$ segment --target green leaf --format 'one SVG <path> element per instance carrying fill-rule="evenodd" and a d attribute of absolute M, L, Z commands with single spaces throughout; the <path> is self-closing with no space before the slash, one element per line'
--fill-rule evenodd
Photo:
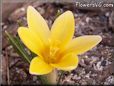
<path fill-rule="evenodd" d="M 37 55 L 31 51 L 30 52 L 31 54 L 29 55 L 33 58 L 37 56 L 39 55 Z"/>
<path fill-rule="evenodd" d="M 24 58 L 29 64 L 32 58 L 31 57 L 35 57 L 37 55 L 35 54 L 34 53 L 30 51 L 30 56 L 29 55 L 25 50 L 25 46 L 23 45 L 19 39 L 19 37 L 15 37 L 10 34 L 6 31 L 5 32 L 7 36 L 9 41 L 17 52 L 22 58 L 23 56 L 23 60 Z M 37 76 L 38 80 L 42 81 L 40 82 L 42 83 L 46 83 L 45 79 L 43 78 L 41 77 L 43 76 L 38 76 L 38 78 Z"/>
<path fill-rule="evenodd" d="M 55 16 L 56 18 L 63 13 L 59 10 L 58 10 L 56 15 Z"/>
<path fill-rule="evenodd" d="M 59 85 L 60 83 L 61 78 L 63 78 L 65 72 L 61 70 L 60 73 L 57 84 Z"/>
<path fill-rule="evenodd" d="M 20 41 L 18 37 L 15 37 L 10 34 L 6 31 L 5 30 L 6 35 L 7 35 L 10 42 L 19 55 L 25 59 L 26 61 L 30 63 L 31 59 L 29 55 L 25 50 L 24 46 Z"/>

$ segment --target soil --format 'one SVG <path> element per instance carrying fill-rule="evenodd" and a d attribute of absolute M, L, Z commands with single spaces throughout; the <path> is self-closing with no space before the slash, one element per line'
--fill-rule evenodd
<path fill-rule="evenodd" d="M 99 7 L 99 10 L 83 9 L 76 8 L 75 4 L 73 3 L 42 3 L 37 1 L 35 2 L 29 3 L 25 3 L 20 7 L 19 5 L 17 8 L 6 15 L 3 15 L 4 19 L 5 18 L 2 22 L 2 30 L 3 34 L 2 39 L 2 72 L 3 84 L 10 84 L 8 85 L 17 84 L 31 84 L 33 85 L 40 84 L 39 79 L 38 81 L 37 76 L 30 75 L 28 71 L 29 65 L 27 62 L 23 61 L 23 59 L 17 54 L 13 48 L 9 43 L 4 32 L 6 30 L 12 34 L 17 36 L 17 30 L 19 26 L 19 22 L 20 22 L 22 26 L 27 26 L 26 15 L 26 9 L 28 5 L 31 5 L 37 9 L 46 20 L 50 28 L 52 24 L 58 15 L 66 11 L 66 10 L 70 10 L 73 12 L 75 19 L 75 32 L 74 37 L 76 37 L 84 35 L 99 35 L 103 38 L 102 42 L 91 50 L 79 56 L 80 61 L 78 66 L 76 69 L 69 72 L 65 72 L 60 81 L 61 84 L 68 84 L 87 85 L 110 85 L 114 84 L 114 67 L 113 69 L 114 63 L 114 14 L 114 10 L 110 9 L 105 9 L 101 10 Z"/>

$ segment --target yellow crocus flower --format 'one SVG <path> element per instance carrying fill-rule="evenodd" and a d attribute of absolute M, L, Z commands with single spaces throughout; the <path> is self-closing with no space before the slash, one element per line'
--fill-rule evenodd
<path fill-rule="evenodd" d="M 75 25 L 73 13 L 71 11 L 67 11 L 60 15 L 55 21 L 52 26 L 51 31 L 49 28 L 46 22 L 42 16 L 31 6 L 30 5 L 27 9 L 27 16 L 28 28 L 26 27 L 19 27 L 18 32 L 19 35 L 24 44 L 33 52 L 39 56 L 34 57 L 30 63 L 30 66 L 29 71 L 31 74 L 40 75 L 47 74 L 51 72 L 56 68 L 61 70 L 65 70 L 67 71 L 75 69 L 78 65 L 79 60 L 77 55 L 81 54 L 91 49 L 95 46 L 102 40 L 101 36 L 97 35 L 88 35 L 79 37 L 72 39 L 74 33 Z"/>

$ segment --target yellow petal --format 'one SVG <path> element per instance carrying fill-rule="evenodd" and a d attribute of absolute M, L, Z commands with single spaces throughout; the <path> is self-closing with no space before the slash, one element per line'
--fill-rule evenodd
<path fill-rule="evenodd" d="M 38 10 L 36 10 L 31 6 L 29 6 L 27 10 L 27 17 L 28 25 L 29 29 L 30 29 L 37 33 L 37 34 L 44 44 L 48 43 L 50 32 L 47 24 L 43 17 L 36 11 Z"/>
<path fill-rule="evenodd" d="M 77 54 L 81 54 L 91 49 L 97 45 L 102 39 L 101 36 L 95 35 L 87 35 L 89 36 L 84 36 L 78 37 L 72 40 L 67 46 L 65 50 L 67 50 L 64 52 L 68 53 L 69 52 L 73 52 Z"/>
<path fill-rule="evenodd" d="M 73 36 L 74 32 L 74 25 L 75 27 L 74 21 L 74 17 L 71 11 L 67 11 L 61 15 L 57 18 L 52 26 L 51 31 L 51 41 L 53 45 L 61 47 L 59 46 L 63 46 L 69 42 L 69 40 L 71 40 Z"/>
<path fill-rule="evenodd" d="M 65 70 L 67 71 L 75 69 L 78 65 L 78 61 L 79 63 L 78 57 L 74 54 L 68 54 L 64 56 L 59 62 L 55 64 L 51 64 L 52 66 L 58 69 Z"/>
<path fill-rule="evenodd" d="M 43 45 L 40 39 L 39 38 L 35 33 L 34 35 L 34 32 L 25 27 L 20 27 L 18 30 L 18 32 L 19 36 L 25 45 L 33 52 L 38 55 L 40 55 L 40 52 L 42 48 L 43 50 Z"/>
<path fill-rule="evenodd" d="M 32 74 L 39 75 L 47 74 L 51 72 L 53 69 L 50 65 L 46 64 L 43 60 L 38 57 L 34 57 L 36 58 L 33 58 L 30 64 L 29 72 Z"/>

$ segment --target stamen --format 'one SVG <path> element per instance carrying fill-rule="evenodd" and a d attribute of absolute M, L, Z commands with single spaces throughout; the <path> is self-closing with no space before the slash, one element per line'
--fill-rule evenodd
<path fill-rule="evenodd" d="M 51 40 L 49 40 L 50 44 L 50 48 L 48 50 L 46 49 L 43 55 L 44 55 L 45 62 L 49 64 L 50 63 L 55 63 L 57 61 L 58 57 L 56 57 L 60 55 L 58 55 L 59 53 L 58 54 L 59 50 L 60 41 L 56 41 L 53 43 L 51 43 Z"/>

